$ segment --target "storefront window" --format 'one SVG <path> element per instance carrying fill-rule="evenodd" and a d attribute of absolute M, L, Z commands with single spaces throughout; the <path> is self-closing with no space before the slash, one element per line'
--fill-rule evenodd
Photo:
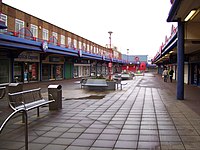
<path fill-rule="evenodd" d="M 38 81 L 38 63 L 32 63 L 28 62 L 30 63 L 26 62 L 24 63 L 22 62 L 15 62 L 14 65 L 14 78 L 15 82 L 25 82 Z"/>
<path fill-rule="evenodd" d="M 24 68 L 24 82 L 34 81 L 38 81 L 38 67 L 37 63 L 25 63 Z"/>
<path fill-rule="evenodd" d="M 192 84 L 197 85 L 197 78 L 198 80 L 197 76 L 197 72 L 198 68 L 197 64 L 194 64 L 192 67 L 192 73 L 193 71 L 192 78 Z"/>
<path fill-rule="evenodd" d="M 55 72 L 56 76 L 55 78 L 58 79 L 62 79 L 63 77 L 63 71 L 62 67 L 63 69 L 62 65 L 55 65 L 55 67 L 56 71 L 55 69 L 56 74 Z"/>
<path fill-rule="evenodd" d="M 84 72 L 84 76 L 90 76 L 90 67 L 89 66 L 85 66 L 83 67 L 84 71 L 82 72 Z"/>
<path fill-rule="evenodd" d="M 3 83 L 8 83 L 9 81 L 9 60 L 3 59 L 1 59 L 0 62 L 0 71 L 1 69 L 0 74 L 0 84 Z"/>
<path fill-rule="evenodd" d="M 50 78 L 50 65 L 46 64 L 42 64 L 42 80 L 49 80 Z"/>
<path fill-rule="evenodd" d="M 78 66 L 74 66 L 74 70 L 73 75 L 74 73 L 74 78 L 78 77 Z"/>
<path fill-rule="evenodd" d="M 23 63 L 21 62 L 15 62 L 14 65 L 14 78 L 15 82 L 23 82 L 23 77 L 22 73 Z"/>

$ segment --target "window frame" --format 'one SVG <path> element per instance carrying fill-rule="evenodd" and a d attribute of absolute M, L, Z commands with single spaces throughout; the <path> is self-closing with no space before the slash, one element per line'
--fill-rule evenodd
<path fill-rule="evenodd" d="M 61 40 L 60 38 L 60 43 L 61 45 L 65 45 L 65 36 L 63 35 L 60 36 Z"/>
<path fill-rule="evenodd" d="M 52 36 L 54 36 L 58 41 L 58 33 L 56 32 L 52 32 Z"/>
<path fill-rule="evenodd" d="M 42 31 L 42 38 L 43 40 L 47 40 L 48 42 L 49 38 L 49 33 L 48 29 L 43 28 Z"/>
<path fill-rule="evenodd" d="M 0 19 L 5 23 L 6 27 L 7 25 L 8 16 L 2 13 L 0 13 Z M 6 29 L 0 29 L 0 33 L 7 31 L 7 27 Z"/>
<path fill-rule="evenodd" d="M 38 26 L 33 24 L 30 25 L 30 31 L 32 32 L 33 35 L 33 37 L 38 38 Z M 35 30 L 35 33 L 32 31 L 32 29 Z M 36 35 L 35 34 L 36 34 Z"/>

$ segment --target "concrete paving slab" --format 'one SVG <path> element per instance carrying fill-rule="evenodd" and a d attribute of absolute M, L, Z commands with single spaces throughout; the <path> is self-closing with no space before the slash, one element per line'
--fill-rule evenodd
<path fill-rule="evenodd" d="M 180 101 L 176 100 L 175 91 L 175 82 L 171 83 L 164 83 L 160 76 L 149 73 L 142 76 L 138 76 L 132 80 L 126 80 L 127 84 L 120 90 L 104 92 L 105 97 L 98 99 L 87 97 L 94 94 L 98 95 L 100 93 L 91 93 L 80 88 L 80 85 L 75 83 L 77 80 L 47 82 L 43 83 L 34 83 L 30 85 L 27 84 L 24 88 L 32 88 L 37 86 L 42 88 L 42 94 L 47 96 L 47 86 L 50 84 L 62 84 L 63 92 L 63 108 L 59 111 L 49 111 L 47 107 L 41 108 L 41 112 L 42 118 L 32 117 L 36 114 L 34 110 L 29 112 L 29 149 L 43 149 L 90 150 L 129 149 L 134 150 L 154 149 L 158 150 L 173 149 L 187 150 L 192 149 L 198 150 L 200 146 L 199 144 L 200 138 L 200 113 L 196 110 L 200 105 L 196 96 L 200 93 L 194 86 L 185 88 L 192 91 L 194 98 L 186 91 L 186 101 Z M 19 123 L 22 117 L 18 116 L 8 123 L 5 129 L 0 135 L 0 149 L 15 149 L 20 150 L 24 149 L 24 125 Z M 193 94 L 196 89 L 197 93 Z M 5 106 L 0 103 L 1 107 Z"/>

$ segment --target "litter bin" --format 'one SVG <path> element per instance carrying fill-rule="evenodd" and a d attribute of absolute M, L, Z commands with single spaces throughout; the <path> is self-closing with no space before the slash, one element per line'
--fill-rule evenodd
<path fill-rule="evenodd" d="M 23 84 L 21 83 L 10 83 L 8 86 L 8 92 L 10 93 L 14 93 L 23 91 Z"/>
<path fill-rule="evenodd" d="M 62 86 L 60 85 L 49 85 L 48 88 L 48 97 L 50 101 L 52 98 L 56 101 L 54 102 L 49 104 L 49 110 L 57 110 L 62 109 Z"/>

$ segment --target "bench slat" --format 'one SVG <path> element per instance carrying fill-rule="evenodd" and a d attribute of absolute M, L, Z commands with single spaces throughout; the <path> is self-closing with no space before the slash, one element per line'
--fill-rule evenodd
<path fill-rule="evenodd" d="M 84 86 L 99 87 L 107 87 L 108 85 L 105 79 L 87 79 L 86 84 L 85 82 Z"/>
<path fill-rule="evenodd" d="M 16 109 L 20 109 L 26 107 L 24 108 L 28 111 L 32 109 L 34 109 L 38 107 L 46 105 L 52 102 L 54 102 L 54 100 L 48 100 L 43 99 L 39 100 L 32 102 L 22 105 L 15 107 Z"/>

